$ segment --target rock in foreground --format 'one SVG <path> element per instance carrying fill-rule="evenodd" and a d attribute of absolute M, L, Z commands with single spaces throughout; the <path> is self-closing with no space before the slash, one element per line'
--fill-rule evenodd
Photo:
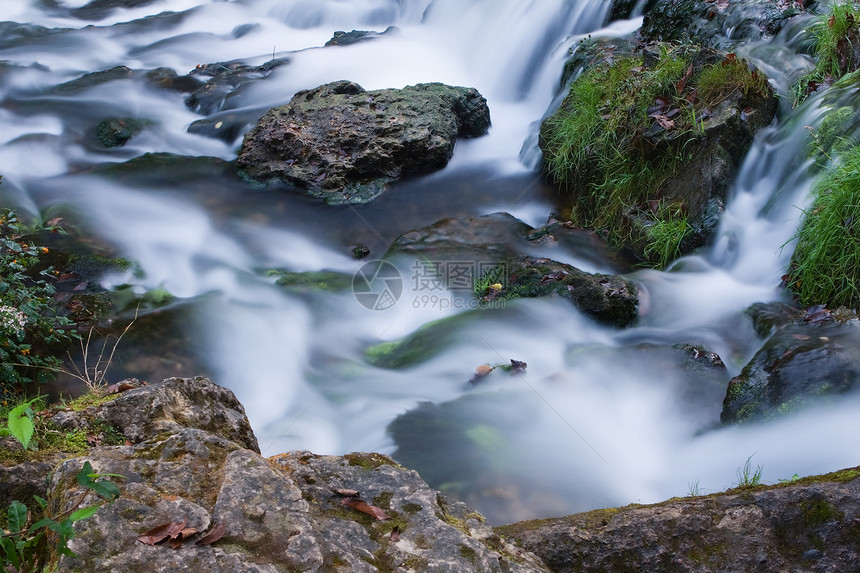
<path fill-rule="evenodd" d="M 814 478 L 806 478 L 795 484 L 755 488 L 742 488 L 714 496 L 672 500 L 656 505 L 606 509 L 565 517 L 519 523 L 495 529 L 498 533 L 540 556 L 551 570 L 558 573 L 650 571 L 681 572 L 753 571 L 762 572 L 813 571 L 847 571 L 855 569 L 860 556 L 856 540 L 860 528 L 860 469 L 856 468 Z"/>
<path fill-rule="evenodd" d="M 57 571 L 241 572 L 316 571 L 322 572 L 451 571 L 547 572 L 539 560 L 497 537 L 478 513 L 432 489 L 414 472 L 379 454 L 350 454 L 343 456 L 319 456 L 303 451 L 268 458 L 261 457 L 243 409 L 231 392 L 203 378 L 173 379 L 127 391 L 114 400 L 81 412 L 61 411 L 53 422 L 67 429 L 109 425 L 126 435 L 126 445 L 94 448 L 84 454 L 66 459 L 52 472 L 47 496 L 56 514 L 78 503 L 83 493 L 75 478 L 86 460 L 96 472 L 123 475 L 115 480 L 121 488 L 121 498 L 74 525 L 78 536 L 69 545 L 78 557 L 62 556 Z M 157 525 L 185 521 L 185 542 L 146 544 L 137 538 Z M 215 529 L 223 526 L 223 536 L 210 544 L 197 544 L 204 532 Z M 30 464 L 20 469 L 32 471 L 38 466 Z"/>
<path fill-rule="evenodd" d="M 364 203 L 379 195 L 387 184 L 404 176 L 424 174 L 443 168 L 451 158 L 456 139 L 481 136 L 486 133 L 490 125 L 489 110 L 485 100 L 476 89 L 448 86 L 440 83 L 420 84 L 404 88 L 367 91 L 353 82 L 339 81 L 295 94 L 289 104 L 271 109 L 245 137 L 237 162 L 240 173 L 257 182 L 280 181 L 306 188 L 311 195 L 322 197 L 330 204 Z"/>

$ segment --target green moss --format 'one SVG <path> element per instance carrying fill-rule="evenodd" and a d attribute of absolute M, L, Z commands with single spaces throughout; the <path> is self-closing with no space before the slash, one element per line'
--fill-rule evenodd
<path fill-rule="evenodd" d="M 266 272 L 266 276 L 277 276 L 276 285 L 292 290 L 305 291 L 316 291 L 337 292 L 350 289 L 352 285 L 352 276 L 337 272 L 329 271 L 293 272 L 281 270 L 271 270 Z"/>
<path fill-rule="evenodd" d="M 845 151 L 848 147 L 848 140 L 843 138 L 852 125 L 855 115 L 854 107 L 848 106 L 843 106 L 825 114 L 818 129 L 812 132 L 814 144 L 810 146 L 809 157 L 817 157 L 817 167 L 828 165 L 831 153 Z"/>
<path fill-rule="evenodd" d="M 822 304 L 832 308 L 840 307 L 857 308 L 860 303 L 860 146 L 855 145 L 840 156 L 840 163 L 817 182 L 813 188 L 814 199 L 812 205 L 806 210 L 804 219 L 796 235 L 797 243 L 788 273 L 788 287 L 797 294 L 803 306 Z"/>
<path fill-rule="evenodd" d="M 394 369 L 406 368 L 423 362 L 434 356 L 455 342 L 456 338 L 456 327 L 473 317 L 473 311 L 458 314 L 454 316 L 434 321 L 428 322 L 409 335 L 394 341 L 381 342 L 373 345 L 365 350 L 364 355 L 367 362 L 376 367 Z"/>
<path fill-rule="evenodd" d="M 459 552 L 462 557 L 466 559 L 471 563 L 473 567 L 477 567 L 479 564 L 478 555 L 476 550 L 464 544 L 460 544 L 459 548 Z"/>
<path fill-rule="evenodd" d="M 401 505 L 401 509 L 408 515 L 414 515 L 420 512 L 423 508 L 422 506 L 416 503 L 408 502 Z"/>
<path fill-rule="evenodd" d="M 351 453 L 343 456 L 351 466 L 358 466 L 368 470 L 372 470 L 384 465 L 388 465 L 397 467 L 397 464 L 387 457 L 377 453 Z"/>
<path fill-rule="evenodd" d="M 807 526 L 814 527 L 820 526 L 830 522 L 836 522 L 841 521 L 844 517 L 844 513 L 839 510 L 826 500 L 816 500 L 804 501 L 799 504 L 802 512 L 804 522 Z"/>
<path fill-rule="evenodd" d="M 121 394 L 117 393 L 106 395 L 102 395 L 96 392 L 89 392 L 81 396 L 65 403 L 64 406 L 71 409 L 76 412 L 80 412 L 90 407 L 96 407 L 119 398 Z"/>
<path fill-rule="evenodd" d="M 376 506 L 388 511 L 390 510 L 390 503 L 393 496 L 393 492 L 386 491 L 379 494 L 373 498 L 372 503 Z"/>

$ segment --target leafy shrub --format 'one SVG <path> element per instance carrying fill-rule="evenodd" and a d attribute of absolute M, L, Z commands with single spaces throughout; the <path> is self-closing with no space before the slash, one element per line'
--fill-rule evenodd
<path fill-rule="evenodd" d="M 21 390 L 21 385 L 35 381 L 44 382 L 53 379 L 62 362 L 59 358 L 51 354 L 51 349 L 65 349 L 72 340 L 79 337 L 70 318 L 59 315 L 53 301 L 55 290 L 52 284 L 54 269 L 45 262 L 49 252 L 47 247 L 39 246 L 28 240 L 21 223 L 12 211 L 5 209 L 0 216 L 0 379 L 4 385 L 3 393 L 15 393 Z"/>
<path fill-rule="evenodd" d="M 6 522 L 6 530 L 0 537 L 0 560 L 5 570 L 17 573 L 27 573 L 53 569 L 60 555 L 76 557 L 67 544 L 75 537 L 73 523 L 92 517 L 104 503 L 110 503 L 119 497 L 120 489 L 106 477 L 123 477 L 110 474 L 95 474 L 91 465 L 87 460 L 77 475 L 77 482 L 85 491 L 68 507 L 56 514 L 51 513 L 48 501 L 39 496 L 34 496 L 35 500 L 45 517 L 31 524 L 31 514 L 27 506 L 19 501 L 13 501 L 7 509 Z M 93 505 L 81 506 L 91 492 L 96 494 L 101 500 Z"/>

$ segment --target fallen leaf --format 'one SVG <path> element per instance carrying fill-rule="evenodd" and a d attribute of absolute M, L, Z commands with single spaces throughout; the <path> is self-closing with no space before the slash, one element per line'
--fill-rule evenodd
<path fill-rule="evenodd" d="M 195 543 L 197 545 L 210 545 L 220 539 L 226 531 L 226 522 L 223 521 L 213 526 L 211 530 Z"/>
<path fill-rule="evenodd" d="M 123 392 L 129 390 L 136 388 L 134 385 L 126 381 L 122 381 L 110 385 L 106 387 L 103 393 L 105 396 Z"/>
<path fill-rule="evenodd" d="M 659 114 L 652 114 L 652 116 L 657 122 L 663 130 L 669 130 L 675 128 L 675 122 L 666 116 Z"/>
<path fill-rule="evenodd" d="M 391 542 L 397 543 L 399 541 L 400 533 L 400 529 L 398 526 L 394 526 L 391 531 L 390 534 L 389 538 Z"/>
<path fill-rule="evenodd" d="M 186 518 L 180 522 L 174 521 L 159 525 L 149 530 L 138 536 L 138 540 L 145 544 L 151 545 L 155 545 L 176 536 L 184 529 L 188 519 Z"/>
<path fill-rule="evenodd" d="M 693 73 L 693 64 L 691 63 L 688 68 L 684 75 L 676 84 L 676 93 L 681 94 L 686 86 L 688 81 L 692 77 Z"/>
<path fill-rule="evenodd" d="M 341 500 L 342 504 L 371 516 L 380 521 L 390 519 L 390 517 L 380 508 L 367 503 L 364 501 L 356 497 L 346 497 Z"/>
<path fill-rule="evenodd" d="M 347 497 L 359 497 L 359 491 L 352 489 L 344 489 L 340 488 L 335 490 L 335 492 L 340 495 Z"/>
<path fill-rule="evenodd" d="M 190 540 L 188 539 L 200 532 L 193 528 L 185 528 L 174 537 L 167 540 L 167 543 L 171 548 L 176 549 L 180 548 L 183 544 Z"/>

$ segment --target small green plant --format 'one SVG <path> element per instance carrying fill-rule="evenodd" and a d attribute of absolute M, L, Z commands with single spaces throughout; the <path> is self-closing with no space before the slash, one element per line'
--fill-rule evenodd
<path fill-rule="evenodd" d="M 815 40 L 814 51 L 816 63 L 812 70 L 803 76 L 793 88 L 795 104 L 799 104 L 811 93 L 815 92 L 820 84 L 828 84 L 857 69 L 860 64 L 857 57 L 860 44 L 860 3 L 843 1 L 832 4 L 829 12 L 818 17 L 811 30 Z"/>
<path fill-rule="evenodd" d="M 702 495 L 702 490 L 700 486 L 700 482 L 698 478 L 693 481 L 688 483 L 688 497 L 696 497 Z"/>
<path fill-rule="evenodd" d="M 35 425 L 33 419 L 32 403 L 42 400 L 41 397 L 37 397 L 13 407 L 8 412 L 7 416 L 6 427 L 0 428 L 0 436 L 5 435 L 11 435 L 20 443 L 26 451 L 29 447 L 35 431 Z"/>
<path fill-rule="evenodd" d="M 738 468 L 736 473 L 737 479 L 736 486 L 740 487 L 755 486 L 760 484 L 763 471 L 762 466 L 758 465 L 754 471 L 752 468 L 751 460 L 752 454 L 746 461 L 742 468 Z"/>
<path fill-rule="evenodd" d="M 796 482 L 800 480 L 800 478 L 799 474 L 795 473 L 792 477 L 788 478 L 779 478 L 778 481 L 780 483 L 792 483 Z"/>
<path fill-rule="evenodd" d="M 840 162 L 813 185 L 813 203 L 804 213 L 804 219 L 795 236 L 797 243 L 786 278 L 787 286 L 795 292 L 804 306 L 824 304 L 832 308 L 840 307 L 857 308 L 860 304 L 860 146 L 855 145 L 837 157 Z"/>
<path fill-rule="evenodd" d="M 116 484 L 105 478 L 116 477 L 124 477 L 116 474 L 96 474 L 88 460 L 77 474 L 77 482 L 85 491 L 65 510 L 57 514 L 51 515 L 48 501 L 39 496 L 33 496 L 44 517 L 31 524 L 32 516 L 27 506 L 19 501 L 12 501 L 7 510 L 6 527 L 0 539 L 0 560 L 7 571 L 18 573 L 28 573 L 50 569 L 61 555 L 76 557 L 67 544 L 75 537 L 73 523 L 92 517 L 104 503 L 110 503 L 119 497 L 120 491 Z M 95 493 L 101 500 L 95 504 L 81 507 L 89 493 Z"/>
<path fill-rule="evenodd" d="M 15 394 L 21 391 L 23 385 L 34 381 L 45 382 L 52 379 L 63 362 L 51 352 L 65 347 L 78 336 L 70 319 L 59 314 L 54 304 L 53 269 L 45 260 L 49 252 L 48 247 L 38 246 L 27 239 L 22 225 L 13 212 L 7 209 L 0 216 L 0 379 L 3 383 L 3 391 L 7 394 Z"/>
<path fill-rule="evenodd" d="M 644 250 L 644 255 L 655 262 L 655 267 L 660 269 L 664 268 L 681 254 L 681 245 L 683 240 L 692 230 L 685 213 L 682 205 L 676 202 L 667 204 L 664 200 L 658 208 L 653 217 L 654 222 L 646 228 L 648 243 Z"/>

